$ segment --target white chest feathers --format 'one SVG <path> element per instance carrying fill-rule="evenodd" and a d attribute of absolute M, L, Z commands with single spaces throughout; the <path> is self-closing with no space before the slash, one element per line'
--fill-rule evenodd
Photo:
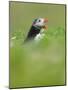
<path fill-rule="evenodd" d="M 45 34 L 43 28 L 40 33 L 36 35 L 35 39 L 33 40 L 38 41 L 39 41 L 44 38 Z"/>

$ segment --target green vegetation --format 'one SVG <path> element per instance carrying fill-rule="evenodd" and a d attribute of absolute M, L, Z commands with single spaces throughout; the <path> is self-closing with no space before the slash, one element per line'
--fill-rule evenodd
<path fill-rule="evenodd" d="M 60 85 L 64 85 L 65 83 L 65 6 L 63 5 L 58 5 L 38 4 L 24 3 L 10 2 L 10 88 L 21 87 L 26 87 L 39 86 L 43 86 Z M 23 42 L 28 32 L 31 25 L 33 19 L 37 18 L 38 17 L 48 17 L 49 20 L 48 25 L 48 29 L 45 33 L 45 37 L 38 43 L 34 43 L 34 42 L 26 44 L 23 44 Z M 16 36 L 16 39 L 11 40 L 11 37 L 13 37 Z"/>

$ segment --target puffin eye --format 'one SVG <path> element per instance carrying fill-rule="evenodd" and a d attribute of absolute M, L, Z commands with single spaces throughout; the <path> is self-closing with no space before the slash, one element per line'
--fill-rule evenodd
<path fill-rule="evenodd" d="M 41 20 L 38 21 L 41 22 Z"/>

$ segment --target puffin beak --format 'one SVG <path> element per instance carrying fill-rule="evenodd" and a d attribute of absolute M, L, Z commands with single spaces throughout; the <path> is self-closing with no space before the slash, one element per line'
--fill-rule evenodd
<path fill-rule="evenodd" d="M 47 23 L 48 22 L 48 18 L 45 18 L 44 21 L 44 23 Z"/>
<path fill-rule="evenodd" d="M 45 25 L 48 21 L 48 18 L 45 18 L 44 21 Z M 48 28 L 48 26 L 46 24 L 43 28 L 47 30 Z"/>

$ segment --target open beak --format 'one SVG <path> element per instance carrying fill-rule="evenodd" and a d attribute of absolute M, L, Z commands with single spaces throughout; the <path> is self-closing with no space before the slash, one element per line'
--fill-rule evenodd
<path fill-rule="evenodd" d="M 44 21 L 44 23 L 47 23 L 48 22 L 48 18 L 45 18 Z"/>
<path fill-rule="evenodd" d="M 45 18 L 44 21 L 45 25 L 48 21 L 48 18 Z M 48 26 L 46 25 L 42 27 L 47 30 L 48 28 Z"/>

